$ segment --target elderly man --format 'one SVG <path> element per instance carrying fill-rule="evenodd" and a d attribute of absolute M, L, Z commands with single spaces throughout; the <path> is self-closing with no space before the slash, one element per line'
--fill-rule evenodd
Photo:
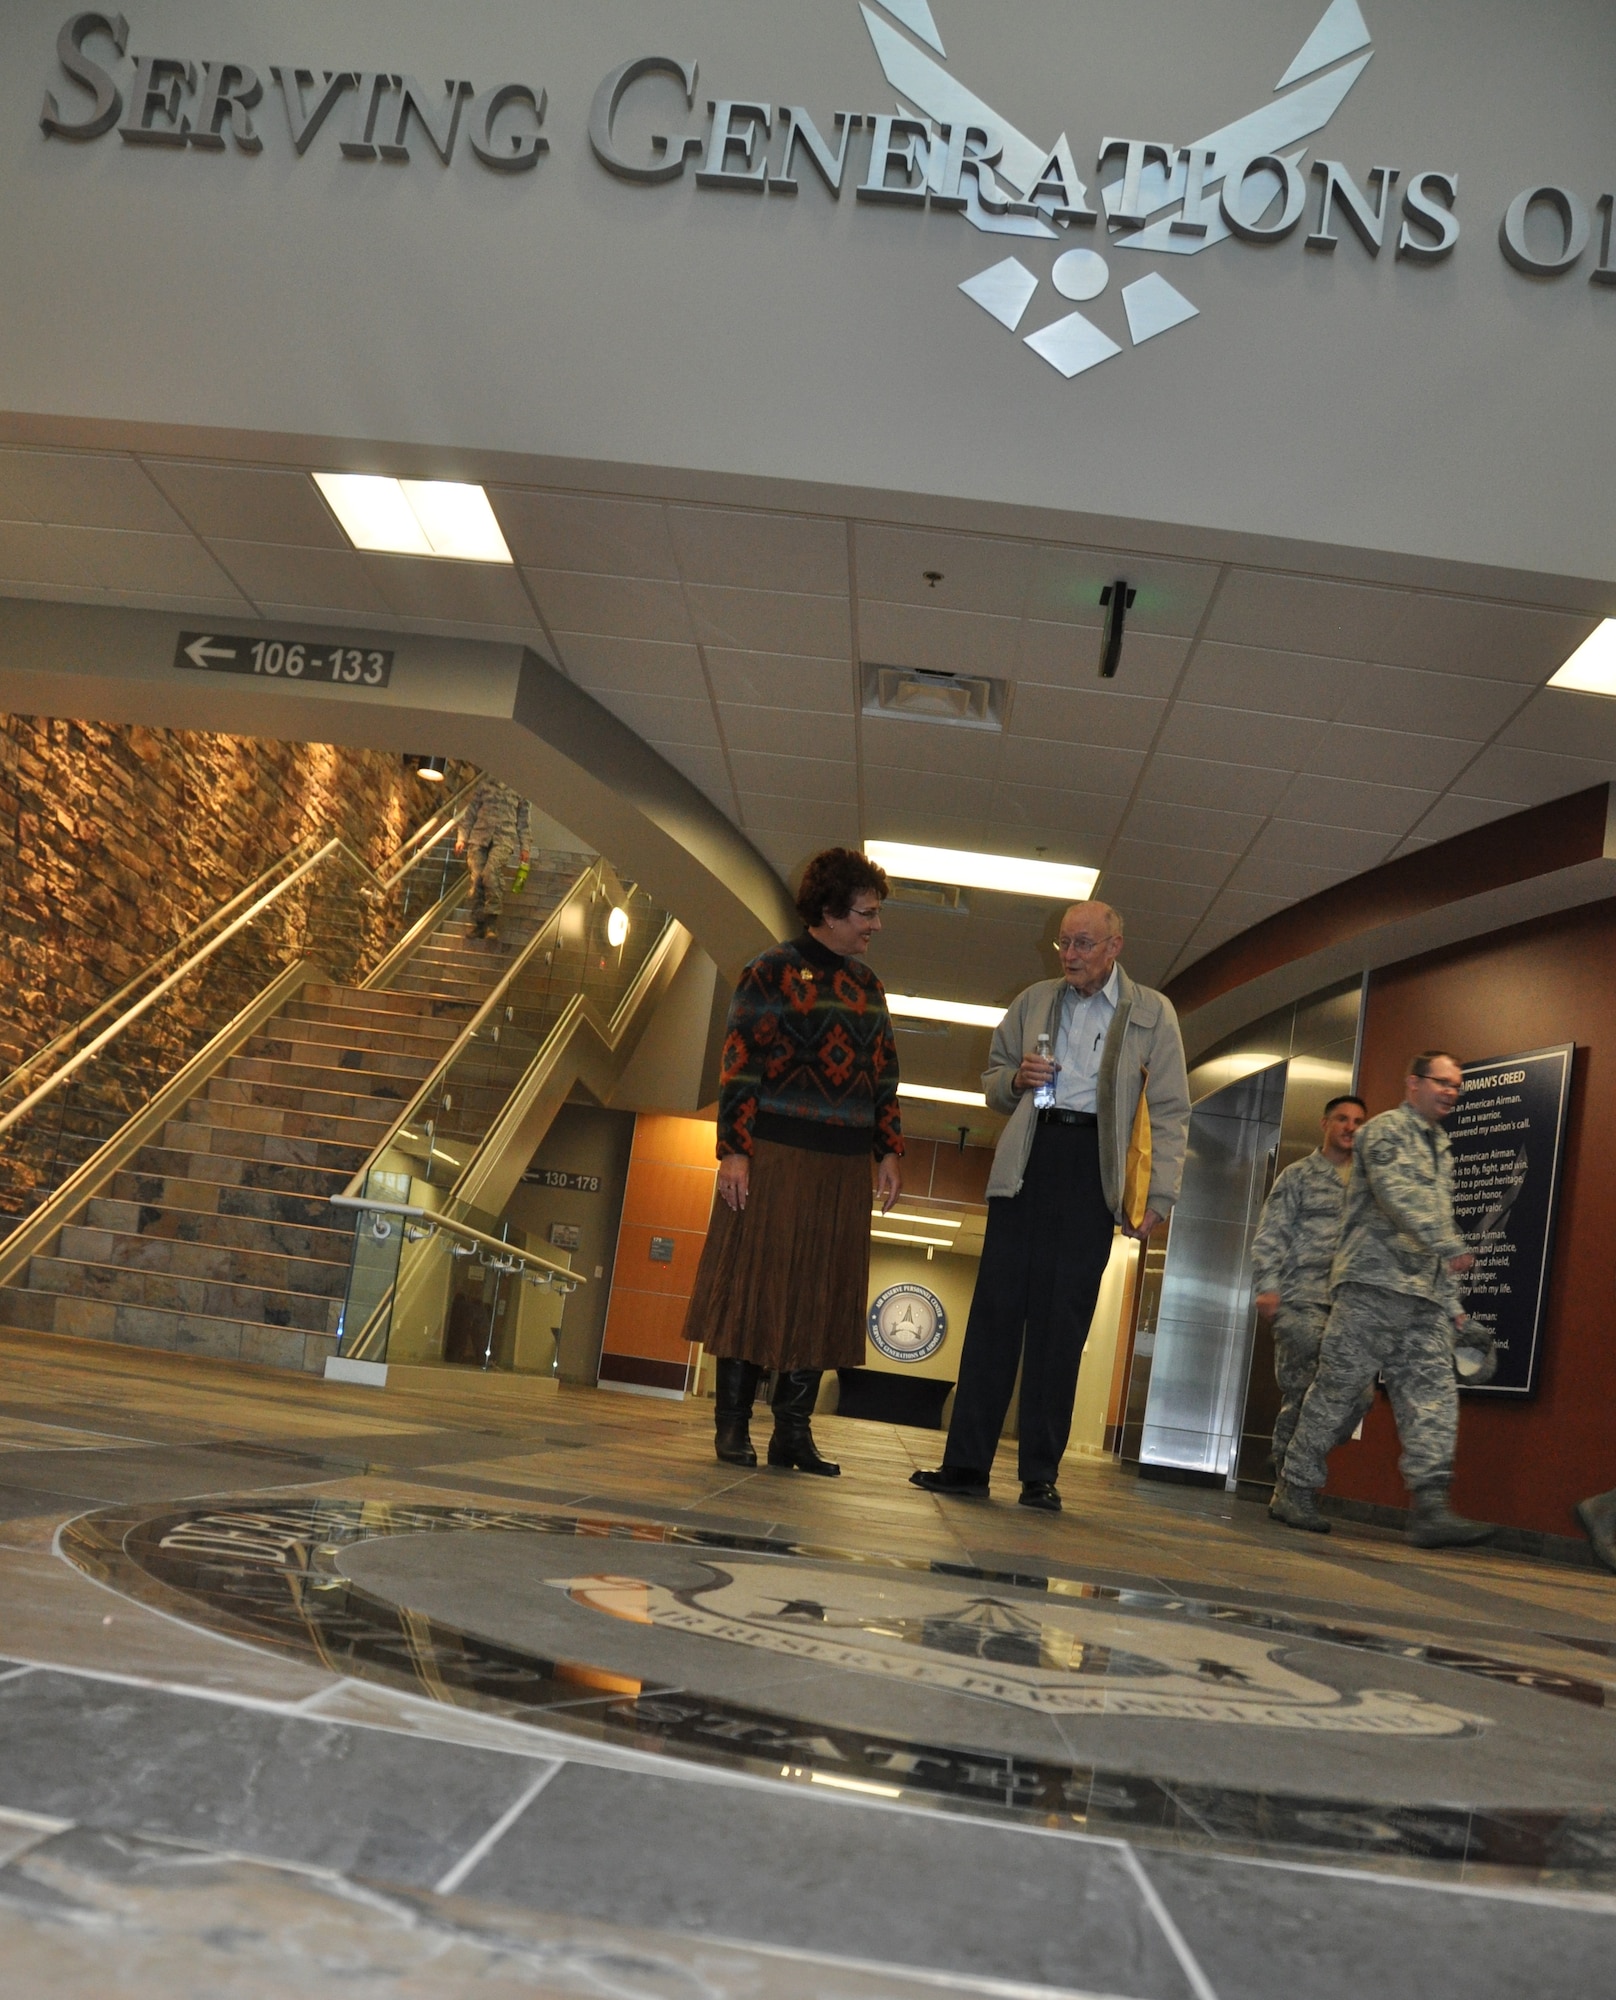
<path fill-rule="evenodd" d="M 1270 1510 L 1272 1517 L 1295 1528 L 1326 1532 L 1330 1525 L 1316 1505 L 1330 1451 L 1346 1433 L 1343 1425 L 1380 1373 L 1386 1385 L 1402 1444 L 1400 1468 L 1414 1500 L 1408 1539 L 1419 1547 L 1461 1546 L 1486 1540 L 1495 1530 L 1452 1514 L 1447 1503 L 1457 1436 L 1458 1407 L 1454 1333 L 1465 1325 L 1456 1282 L 1475 1262 L 1453 1218 L 1451 1145 L 1440 1124 L 1459 1103 L 1463 1070 L 1452 1054 L 1431 1049 L 1411 1059 L 1402 1105 L 1367 1122 L 1355 1138 L 1342 1232 L 1331 1273 L 1332 1305 L 1322 1342 L 1318 1371 L 1306 1394 Z"/>
<path fill-rule="evenodd" d="M 914 1485 L 949 1495 L 984 1495 L 1020 1363 L 1022 1376 L 1019 1428 L 1020 1504 L 1059 1512 L 1058 1472 L 1068 1439 L 1081 1355 L 1117 1227 L 1142 1242 L 1170 1211 L 1179 1193 L 1190 1108 L 1177 1015 L 1163 994 L 1136 984 L 1118 963 L 1123 944 L 1123 920 L 1103 901 L 1068 907 L 1055 942 L 1062 977 L 1033 984 L 1011 1004 L 993 1037 L 984 1087 L 989 1106 L 1008 1115 L 988 1183 L 988 1222 L 942 1467 L 912 1474 Z"/>
<path fill-rule="evenodd" d="M 1287 1167 L 1277 1178 L 1267 1200 L 1252 1247 L 1254 1301 L 1259 1317 L 1273 1322 L 1275 1376 L 1282 1397 L 1273 1437 L 1273 1463 L 1278 1473 L 1297 1421 L 1303 1399 L 1316 1373 L 1323 1331 L 1330 1310 L 1330 1275 L 1338 1242 L 1355 1134 L 1368 1115 L 1363 1099 L 1349 1094 L 1332 1098 L 1325 1106 L 1320 1148 Z M 1373 1400 L 1372 1384 L 1365 1402 L 1352 1417 L 1354 1430 Z"/>

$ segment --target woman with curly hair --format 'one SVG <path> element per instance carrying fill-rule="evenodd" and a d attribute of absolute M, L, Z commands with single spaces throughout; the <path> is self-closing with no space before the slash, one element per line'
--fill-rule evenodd
<path fill-rule="evenodd" d="M 717 1358 L 716 1451 L 721 1462 L 755 1466 L 748 1421 L 762 1371 L 775 1372 L 768 1464 L 830 1476 L 840 1471 L 815 1448 L 809 1423 L 824 1369 L 864 1363 L 872 1162 L 881 1208 L 888 1211 L 901 1193 L 898 1063 L 882 982 L 860 961 L 880 923 L 880 906 L 889 891 L 885 872 L 857 851 L 833 847 L 809 861 L 796 901 L 805 930 L 746 966 L 731 1004 L 721 1064 L 716 1201 L 683 1333 Z"/>

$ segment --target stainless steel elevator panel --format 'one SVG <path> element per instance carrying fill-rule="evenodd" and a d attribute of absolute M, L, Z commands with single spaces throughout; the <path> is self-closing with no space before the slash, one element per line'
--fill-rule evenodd
<path fill-rule="evenodd" d="M 1224 1476 L 1232 1482 L 1238 1457 L 1252 1340 L 1250 1250 L 1281 1129 L 1287 1065 L 1281 1061 L 1227 1085 L 1194 1106 L 1182 1190 L 1172 1217 L 1157 1313 L 1140 1450 L 1140 1463 Z"/>

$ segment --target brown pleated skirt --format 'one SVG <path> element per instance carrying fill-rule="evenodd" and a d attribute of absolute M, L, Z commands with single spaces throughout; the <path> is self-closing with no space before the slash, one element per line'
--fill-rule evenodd
<path fill-rule="evenodd" d="M 755 1139 L 747 1206 L 737 1215 L 717 1196 L 684 1327 L 684 1337 L 720 1357 L 750 1361 L 772 1370 L 823 1369 L 864 1364 L 872 1195 L 870 1156 L 822 1153 Z"/>

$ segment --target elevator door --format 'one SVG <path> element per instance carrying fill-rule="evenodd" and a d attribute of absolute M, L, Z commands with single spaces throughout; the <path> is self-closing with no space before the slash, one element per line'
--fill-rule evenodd
<path fill-rule="evenodd" d="M 1192 1111 L 1182 1194 L 1173 1214 L 1161 1284 L 1140 1448 L 1140 1464 L 1221 1476 L 1232 1485 L 1236 1469 L 1252 1344 L 1250 1249 L 1281 1130 L 1287 1064 L 1280 1062 L 1233 1082 L 1199 1102 Z"/>

